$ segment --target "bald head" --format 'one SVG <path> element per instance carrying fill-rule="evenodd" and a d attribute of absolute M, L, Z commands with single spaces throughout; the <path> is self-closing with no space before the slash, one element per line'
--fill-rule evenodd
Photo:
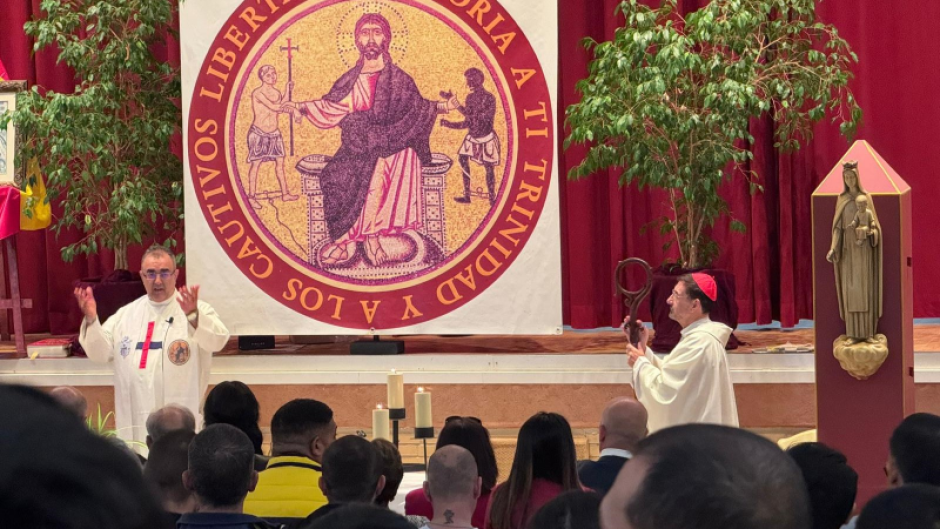
<path fill-rule="evenodd" d="M 167 433 L 176 430 L 182 430 L 195 431 L 195 418 L 192 412 L 186 407 L 176 404 L 170 404 L 151 413 L 146 422 L 148 448 Z"/>
<path fill-rule="evenodd" d="M 432 503 L 465 501 L 475 503 L 480 493 L 480 480 L 476 463 L 472 454 L 466 449 L 457 445 L 447 445 L 436 450 L 429 460 L 427 489 L 429 493 Z"/>
<path fill-rule="evenodd" d="M 63 386 L 52 389 L 49 393 L 51 397 L 64 407 L 77 415 L 80 419 L 85 419 L 87 415 L 87 403 L 86 399 L 76 388 L 69 386 Z"/>
<path fill-rule="evenodd" d="M 618 397 L 608 403 L 603 412 L 600 426 L 599 437 L 601 449 L 612 448 L 635 451 L 637 443 L 647 436 L 648 431 L 647 426 L 648 414 L 644 406 L 636 400 L 628 397 Z"/>

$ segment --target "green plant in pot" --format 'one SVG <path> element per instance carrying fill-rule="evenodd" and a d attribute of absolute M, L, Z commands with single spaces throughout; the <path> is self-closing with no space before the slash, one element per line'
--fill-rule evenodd
<path fill-rule="evenodd" d="M 124 441 L 120 439 L 119 431 L 112 426 L 114 419 L 114 411 L 109 411 L 103 415 L 100 402 L 97 406 L 97 413 L 88 415 L 85 422 L 90 431 L 99 436 L 108 439 L 118 445 L 123 444 L 129 450 L 133 450 L 133 448 L 147 448 L 146 444 L 138 441 Z"/>
<path fill-rule="evenodd" d="M 118 431 L 112 427 L 114 412 L 110 411 L 103 415 L 100 403 L 97 406 L 97 415 L 89 414 L 86 418 L 86 424 L 90 431 L 101 437 L 118 437 Z"/>
<path fill-rule="evenodd" d="M 621 168 L 620 184 L 663 189 L 668 196 L 671 215 L 658 220 L 659 233 L 668 238 L 663 249 L 676 248 L 680 267 L 695 270 L 711 265 L 719 250 L 709 235 L 710 228 L 730 210 L 718 191 L 725 180 L 734 177 L 747 178 L 753 192 L 760 190 L 759 175 L 748 167 L 753 139 L 748 129 L 752 119 L 770 116 L 774 122 L 774 144 L 777 149 L 793 150 L 812 137 L 814 124 L 829 114 L 845 136 L 853 136 L 861 120 L 861 111 L 848 86 L 857 57 L 834 27 L 817 21 L 814 0 L 713 0 L 697 11 L 682 15 L 677 0 L 662 0 L 660 7 L 649 7 L 634 0 L 623 0 L 616 9 L 625 17 L 625 26 L 616 30 L 613 40 L 599 43 L 589 39 L 584 43 L 593 53 L 588 76 L 576 85 L 583 98 L 566 110 L 570 133 L 564 145 L 587 144 L 586 158 L 569 171 L 569 179 L 582 178 L 608 168 Z M 745 225 L 732 219 L 730 228 L 741 232 Z"/>
<path fill-rule="evenodd" d="M 82 254 L 95 254 L 104 248 L 114 251 L 114 270 L 128 270 L 128 248 L 165 233 L 178 233 L 182 220 L 182 161 L 171 152 L 171 139 L 181 131 L 180 84 L 179 71 L 156 54 L 171 33 L 175 2 L 144 0 L 42 0 L 40 16 L 24 25 L 25 33 L 35 40 L 34 50 L 55 46 L 58 50 L 58 62 L 73 71 L 76 83 L 74 93 L 57 93 L 37 85 L 19 97 L 16 110 L 11 116 L 24 140 L 18 155 L 21 160 L 39 159 L 41 173 L 47 178 L 48 199 L 58 207 L 52 227 L 58 237 L 65 230 L 78 230 L 80 239 L 61 248 L 61 257 L 67 262 Z M 122 274 L 136 282 L 131 299 L 145 293 L 136 274 Z M 164 244 L 177 245 L 173 235 Z"/>

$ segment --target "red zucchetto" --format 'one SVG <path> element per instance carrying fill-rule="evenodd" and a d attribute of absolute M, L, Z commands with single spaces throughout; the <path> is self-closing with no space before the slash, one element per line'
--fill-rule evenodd
<path fill-rule="evenodd" d="M 715 301 L 717 300 L 717 285 L 713 277 L 707 274 L 701 273 L 693 273 L 692 277 L 697 285 L 710 300 Z"/>

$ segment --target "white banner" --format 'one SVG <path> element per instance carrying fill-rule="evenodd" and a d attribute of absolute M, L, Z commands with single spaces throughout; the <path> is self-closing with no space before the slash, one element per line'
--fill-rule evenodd
<path fill-rule="evenodd" d="M 558 178 L 556 163 L 557 7 L 553 0 L 190 0 L 181 5 L 182 76 L 186 171 L 186 253 L 188 282 L 201 285 L 202 297 L 213 305 L 233 334 L 544 334 L 561 332 L 561 283 Z"/>

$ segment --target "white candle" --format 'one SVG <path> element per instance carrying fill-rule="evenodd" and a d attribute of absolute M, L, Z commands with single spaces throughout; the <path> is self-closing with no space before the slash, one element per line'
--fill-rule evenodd
<path fill-rule="evenodd" d="M 389 431 L 389 410 L 382 407 L 382 404 L 378 404 L 377 407 L 373 412 L 372 423 L 373 439 L 380 439 L 392 440 Z"/>
<path fill-rule="evenodd" d="M 388 407 L 391 409 L 400 409 L 404 408 L 403 375 L 398 373 L 394 370 L 387 377 L 387 397 Z"/>
<path fill-rule="evenodd" d="M 429 428 L 433 426 L 432 418 L 431 399 L 431 392 L 425 392 L 424 388 L 420 387 L 415 395 L 415 411 L 416 419 L 415 428 Z"/>

